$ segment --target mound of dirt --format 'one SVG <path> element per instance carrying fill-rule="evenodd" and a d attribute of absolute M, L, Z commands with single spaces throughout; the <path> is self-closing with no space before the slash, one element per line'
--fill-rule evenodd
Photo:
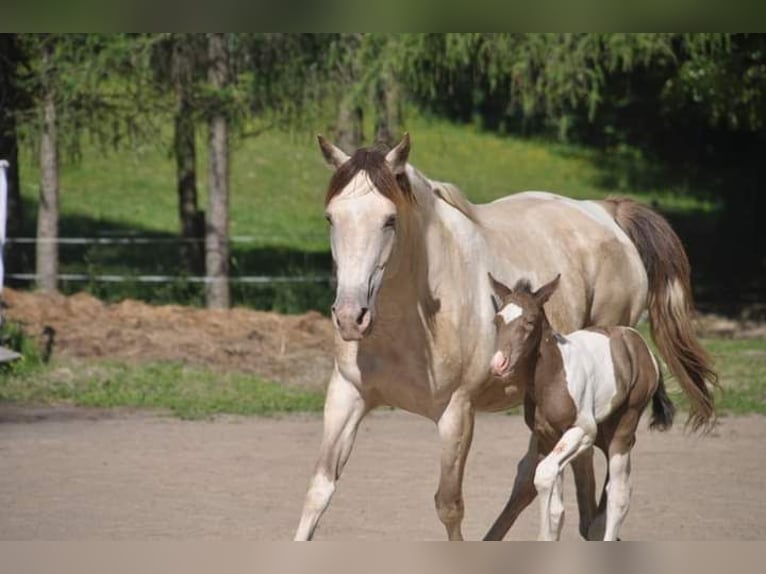
<path fill-rule="evenodd" d="M 324 388 L 332 366 L 332 350 L 334 331 L 330 320 L 315 312 L 292 316 L 241 308 L 226 310 L 210 310 L 173 305 L 154 306 L 131 299 L 113 304 L 105 303 L 83 292 L 71 296 L 51 295 L 6 289 L 3 293 L 6 318 L 21 325 L 29 336 L 38 338 L 44 347 L 46 327 L 54 329 L 53 356 L 93 359 L 99 358 L 136 362 L 164 360 L 209 366 L 221 370 L 253 373 L 265 378 L 314 389 Z"/>

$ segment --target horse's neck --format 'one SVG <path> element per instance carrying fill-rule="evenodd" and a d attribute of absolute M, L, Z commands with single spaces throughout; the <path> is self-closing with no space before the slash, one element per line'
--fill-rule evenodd
<path fill-rule="evenodd" d="M 527 379 L 532 386 L 531 395 L 535 398 L 540 392 L 542 387 L 551 383 L 551 372 L 563 358 L 557 344 L 557 337 L 548 320 L 545 316 L 543 322 L 541 335 L 539 343 L 536 347 L 536 351 L 531 360 L 531 376 Z"/>
<path fill-rule="evenodd" d="M 451 290 L 440 290 L 439 299 L 459 293 L 462 288 L 461 281 L 470 283 L 472 269 L 466 268 L 476 261 L 478 254 L 466 256 L 461 252 L 465 247 L 459 234 L 470 233 L 475 224 L 454 209 L 435 197 L 426 179 L 418 174 L 419 178 L 412 181 L 417 205 L 402 217 L 402 232 L 397 241 L 390 266 L 391 270 L 384 279 L 390 288 L 386 290 L 389 296 L 408 298 L 411 303 L 431 302 L 436 292 L 448 282 Z"/>

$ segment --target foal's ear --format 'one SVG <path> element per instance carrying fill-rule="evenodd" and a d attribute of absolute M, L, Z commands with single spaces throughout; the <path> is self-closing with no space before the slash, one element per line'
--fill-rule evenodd
<path fill-rule="evenodd" d="M 320 149 L 328 166 L 334 169 L 338 168 L 349 159 L 349 156 L 338 147 L 328 141 L 325 137 L 318 133 L 317 138 Z"/>
<path fill-rule="evenodd" d="M 553 280 L 539 288 L 533 295 L 538 302 L 541 305 L 546 303 L 556 290 L 559 284 L 561 274 L 559 273 Z"/>
<path fill-rule="evenodd" d="M 386 161 L 393 173 L 396 175 L 403 173 L 406 167 L 410 150 L 410 137 L 408 133 L 405 133 L 402 139 L 386 156 Z"/>
<path fill-rule="evenodd" d="M 501 282 L 497 280 L 493 277 L 491 273 L 488 273 L 490 284 L 495 295 L 499 298 L 501 302 L 508 296 L 512 293 L 511 289 Z"/>

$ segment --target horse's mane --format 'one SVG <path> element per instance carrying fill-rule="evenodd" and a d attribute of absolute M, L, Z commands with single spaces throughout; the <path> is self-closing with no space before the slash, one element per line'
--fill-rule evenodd
<path fill-rule="evenodd" d="M 360 171 L 364 171 L 372 184 L 381 194 L 389 199 L 398 206 L 413 204 L 414 198 L 410 183 L 406 173 L 394 174 L 386 162 L 386 153 L 390 150 L 383 143 L 370 147 L 358 148 L 347 162 L 342 164 L 335 172 L 330 180 L 325 202 L 327 204 L 344 189 Z"/>
<path fill-rule="evenodd" d="M 522 293 L 531 295 L 533 292 L 531 283 L 529 279 L 523 278 L 518 280 L 512 290 L 515 293 Z"/>
<path fill-rule="evenodd" d="M 456 185 L 446 182 L 431 181 L 432 187 L 436 196 L 458 210 L 474 223 L 478 223 L 478 219 L 473 204 L 469 202 L 463 193 Z"/>

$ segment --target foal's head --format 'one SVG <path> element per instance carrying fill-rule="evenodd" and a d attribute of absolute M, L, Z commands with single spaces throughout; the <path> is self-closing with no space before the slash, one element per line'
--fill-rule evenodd
<path fill-rule="evenodd" d="M 523 279 L 518 281 L 513 289 L 498 281 L 489 273 L 490 283 L 495 294 L 500 301 L 494 321 L 497 328 L 496 351 L 492 358 L 490 366 L 493 374 L 502 378 L 509 378 L 534 355 L 539 345 L 546 317 L 543 307 L 559 285 L 560 273 L 550 282 L 533 292 L 529 281 Z"/>

